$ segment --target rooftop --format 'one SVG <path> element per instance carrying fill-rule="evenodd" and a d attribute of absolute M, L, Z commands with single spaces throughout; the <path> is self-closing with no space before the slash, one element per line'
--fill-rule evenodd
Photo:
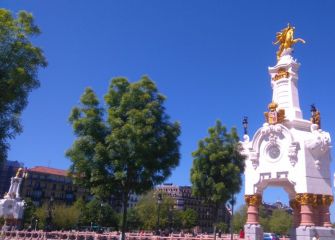
<path fill-rule="evenodd" d="M 28 169 L 29 172 L 33 172 L 40 173 L 56 175 L 61 176 L 68 176 L 68 171 L 60 169 L 53 168 L 41 166 L 38 166 Z"/>

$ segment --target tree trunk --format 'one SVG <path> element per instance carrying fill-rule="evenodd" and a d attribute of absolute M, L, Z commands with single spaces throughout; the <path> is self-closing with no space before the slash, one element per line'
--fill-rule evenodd
<path fill-rule="evenodd" d="M 214 240 L 216 240 L 216 226 L 218 215 L 218 211 L 219 207 L 218 209 L 218 204 L 215 204 L 215 206 L 213 210 L 214 210 L 213 215 L 213 224 L 214 236 Z"/>
<path fill-rule="evenodd" d="M 126 239 L 125 236 L 125 232 L 127 228 L 127 216 L 128 200 L 128 194 L 127 192 L 123 192 L 122 195 L 122 202 L 123 210 L 122 223 L 121 230 L 122 238 L 120 239 L 124 240 Z"/>

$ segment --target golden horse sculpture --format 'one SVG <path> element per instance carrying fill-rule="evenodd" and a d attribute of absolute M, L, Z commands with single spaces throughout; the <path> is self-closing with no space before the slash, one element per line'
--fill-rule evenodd
<path fill-rule="evenodd" d="M 294 32 L 295 28 L 289 24 L 287 24 L 289 25 L 285 28 L 280 31 L 282 32 L 277 32 L 276 37 L 276 42 L 274 42 L 275 46 L 276 44 L 280 44 L 279 49 L 277 52 L 277 59 L 278 61 L 280 57 L 284 50 L 285 49 L 291 48 L 292 45 L 298 43 L 296 42 L 300 42 L 305 43 L 305 42 L 303 39 L 299 38 L 294 39 Z"/>

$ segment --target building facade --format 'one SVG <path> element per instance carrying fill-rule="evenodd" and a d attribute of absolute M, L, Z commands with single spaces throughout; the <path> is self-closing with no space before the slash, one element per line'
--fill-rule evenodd
<path fill-rule="evenodd" d="M 156 190 L 161 192 L 171 197 L 174 201 L 174 208 L 180 210 L 186 210 L 187 208 L 194 209 L 198 214 L 198 224 L 200 231 L 205 232 L 212 232 L 213 230 L 214 215 L 214 211 L 213 205 L 207 204 L 201 198 L 192 196 L 192 191 L 190 186 L 179 186 L 171 184 L 164 184 L 157 187 Z M 228 209 L 224 203 L 219 207 L 218 216 L 218 222 L 225 222 L 229 227 L 231 217 L 231 213 L 229 209 Z"/>
<path fill-rule="evenodd" d="M 88 194 L 85 190 L 81 188 L 74 185 L 72 181 L 71 177 L 68 176 L 68 172 L 64 170 L 52 168 L 41 166 L 37 166 L 32 168 L 27 169 L 27 177 L 24 179 L 21 191 L 21 195 L 26 198 L 30 198 L 36 206 L 40 206 L 52 199 L 55 203 L 64 204 L 72 204 L 76 200 L 80 198 L 86 198 Z"/>
<path fill-rule="evenodd" d="M 267 215 L 272 215 L 273 211 L 276 210 L 282 210 L 286 212 L 291 215 L 292 215 L 293 211 L 292 208 L 279 201 L 274 202 L 276 203 L 267 203 L 263 202 L 262 205 L 264 207 L 264 211 L 265 209 Z"/>

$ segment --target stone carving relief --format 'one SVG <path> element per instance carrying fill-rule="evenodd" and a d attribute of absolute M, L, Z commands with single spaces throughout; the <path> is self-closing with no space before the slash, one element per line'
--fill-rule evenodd
<path fill-rule="evenodd" d="M 288 151 L 288 155 L 290 162 L 292 166 L 295 166 L 296 162 L 297 164 L 298 159 L 297 154 L 298 156 L 298 151 L 300 150 L 300 146 L 299 142 L 292 142 L 290 146 L 289 147 Z"/>
<path fill-rule="evenodd" d="M 321 163 L 320 158 L 329 152 L 331 145 L 331 141 L 330 134 L 320 129 L 319 129 L 317 124 L 312 124 L 311 127 L 311 132 L 313 133 L 313 137 L 312 138 L 305 141 L 305 145 L 306 147 L 310 152 L 314 158 L 315 165 L 317 169 L 321 169 Z"/>
<path fill-rule="evenodd" d="M 283 154 L 287 154 L 287 156 L 292 166 L 295 166 L 298 160 L 298 153 L 300 149 L 300 143 L 294 141 L 290 132 L 281 124 L 271 125 L 273 124 L 264 123 L 262 128 L 256 133 L 254 138 L 251 143 L 250 140 L 245 134 L 244 138 L 244 142 L 242 142 L 243 148 L 243 154 L 245 154 L 251 162 L 254 169 L 256 169 L 259 165 L 260 150 L 260 146 L 264 140 L 267 143 L 263 151 L 265 155 L 269 161 L 274 162 L 278 161 L 282 158 Z M 281 143 L 285 137 L 289 144 L 287 150 L 281 148 Z"/>

